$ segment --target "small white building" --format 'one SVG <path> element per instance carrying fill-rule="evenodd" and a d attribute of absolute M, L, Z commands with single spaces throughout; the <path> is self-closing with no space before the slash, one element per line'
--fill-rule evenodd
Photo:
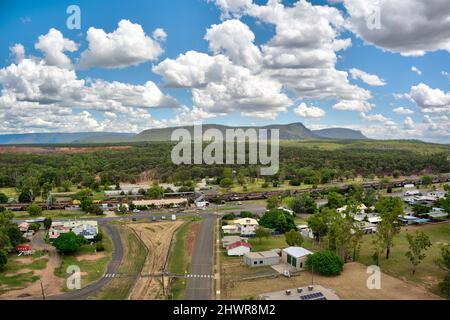
<path fill-rule="evenodd" d="M 244 254 L 243 260 L 246 265 L 250 267 L 268 266 L 275 265 L 279 264 L 280 260 L 280 257 L 277 252 L 273 251 L 263 251 L 261 252 L 249 252 Z"/>
<path fill-rule="evenodd" d="M 229 245 L 227 248 L 227 255 L 230 256 L 242 256 L 246 253 L 250 252 L 251 248 L 251 245 L 248 243 L 243 241 L 239 241 Z"/>
<path fill-rule="evenodd" d="M 282 250 L 281 260 L 285 263 L 292 266 L 298 270 L 303 270 L 305 267 L 307 258 L 312 252 L 304 248 L 300 247 L 289 247 Z"/>
<path fill-rule="evenodd" d="M 405 192 L 404 195 L 406 197 L 413 196 L 417 196 L 421 195 L 421 192 L 419 190 L 415 189 L 414 190 L 410 190 Z"/>

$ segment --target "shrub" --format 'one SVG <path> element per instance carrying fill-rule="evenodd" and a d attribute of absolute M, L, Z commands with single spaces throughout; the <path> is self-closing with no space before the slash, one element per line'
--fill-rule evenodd
<path fill-rule="evenodd" d="M 7 254 L 2 250 L 0 250 L 0 270 L 1 270 L 6 266 L 7 262 Z"/>
<path fill-rule="evenodd" d="M 323 275 L 328 276 L 337 276 L 342 272 L 344 263 L 334 252 L 328 251 L 321 251 L 308 256 L 306 263 L 308 269 Z"/>
<path fill-rule="evenodd" d="M 70 233 L 65 233 L 61 234 L 58 238 L 54 240 L 53 244 L 56 248 L 59 251 L 63 253 L 73 253 L 77 251 L 80 247 L 82 245 L 86 243 L 86 241 L 83 236 L 78 236 L 74 233 L 72 232 L 68 232 Z"/>
<path fill-rule="evenodd" d="M 96 250 L 97 252 L 101 252 L 105 250 L 105 248 L 102 242 L 97 242 L 96 245 Z"/>
<path fill-rule="evenodd" d="M 39 206 L 35 204 L 33 204 L 28 207 L 28 210 L 27 210 L 31 217 L 32 216 L 38 216 L 42 214 L 42 208 Z"/>

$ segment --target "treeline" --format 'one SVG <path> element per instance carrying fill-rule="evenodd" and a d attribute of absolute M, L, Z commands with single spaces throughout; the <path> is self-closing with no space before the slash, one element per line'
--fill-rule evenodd
<path fill-rule="evenodd" d="M 74 184 L 95 189 L 100 185 L 109 185 L 121 182 L 135 182 L 143 178 L 167 182 L 180 182 L 210 177 L 223 178 L 224 168 L 229 167 L 236 171 L 237 177 L 255 178 L 259 177 L 259 167 L 255 165 L 228 166 L 224 165 L 174 165 L 170 159 L 173 143 L 150 143 L 122 150 L 106 150 L 83 153 L 64 154 L 60 153 L 48 154 L 0 154 L 0 187 L 36 188 L 36 191 L 56 187 L 66 190 L 70 184 Z M 326 183 L 331 181 L 347 179 L 361 175 L 365 177 L 375 176 L 394 176 L 429 173 L 437 174 L 447 172 L 449 165 L 446 152 L 431 154 L 424 154 L 407 150 L 386 150 L 351 147 L 335 150 L 324 150 L 298 146 L 280 146 L 280 170 L 277 175 L 271 177 L 270 181 L 290 180 L 291 184 L 296 185 L 303 183 L 310 184 Z"/>

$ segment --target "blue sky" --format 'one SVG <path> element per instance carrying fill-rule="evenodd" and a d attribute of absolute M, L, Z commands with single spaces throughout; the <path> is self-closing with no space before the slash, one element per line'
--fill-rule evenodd
<path fill-rule="evenodd" d="M 2 1 L 0 25 L 2 36 L 0 40 L 0 82 L 4 103 L 0 101 L 1 133 L 64 131 L 137 131 L 152 127 L 182 124 L 189 121 L 230 124 L 260 124 L 302 122 L 312 128 L 334 127 L 339 126 L 359 129 L 372 138 L 416 138 L 430 141 L 449 142 L 450 74 L 449 59 L 450 35 L 439 35 L 438 31 L 448 26 L 448 16 L 432 17 L 423 12 L 433 23 L 429 32 L 436 32 L 438 36 L 426 35 L 423 22 L 415 27 L 414 16 L 405 9 L 402 19 L 387 5 L 381 8 L 381 32 L 374 37 L 362 23 L 357 11 L 365 9 L 360 0 L 326 1 L 300 1 L 306 10 L 316 14 L 316 8 L 335 7 L 332 14 L 317 13 L 324 25 L 316 27 L 318 35 L 324 30 L 322 38 L 300 33 L 308 26 L 308 21 L 302 21 L 302 14 L 291 9 L 299 3 L 295 1 L 283 1 L 276 11 L 263 1 L 242 1 L 243 7 L 233 9 L 230 4 L 240 2 L 223 0 L 123 1 Z M 135 105 L 115 101 L 113 97 L 104 97 L 86 84 L 86 96 L 91 97 L 80 104 L 65 95 L 66 86 L 60 86 L 58 96 L 44 96 L 44 92 L 24 92 L 23 77 L 28 85 L 42 88 L 37 79 L 27 77 L 28 67 L 20 74 L 8 67 L 22 63 L 12 53 L 11 48 L 18 44 L 23 46 L 25 53 L 24 59 L 34 60 L 33 68 L 41 61 L 40 72 L 46 72 L 46 66 L 62 67 L 45 58 L 45 50 L 56 50 L 51 46 L 44 50 L 35 48 L 39 38 L 48 34 L 51 28 L 58 30 L 64 38 L 73 41 L 77 49 L 60 52 L 70 59 L 72 65 L 63 67 L 76 74 L 75 79 L 89 81 L 102 80 L 107 83 L 112 92 L 120 92 L 111 83 L 118 82 L 131 87 L 123 96 L 136 92 L 142 95 L 141 87 L 150 81 L 158 87 L 164 97 L 142 108 L 138 99 Z M 81 54 L 90 49 L 87 33 L 90 28 L 102 29 L 106 34 L 114 32 L 123 18 L 142 28 L 146 36 L 159 46 L 162 52 L 155 57 L 132 57 L 128 66 L 107 66 L 98 59 L 87 67 L 80 67 Z M 177 72 L 177 79 L 185 76 L 180 70 L 161 67 L 155 71 L 164 61 L 178 62 L 178 56 L 192 50 L 212 57 L 220 55 L 232 65 L 229 72 L 242 72 L 242 86 L 254 80 L 256 84 L 242 90 L 250 96 L 233 97 L 229 78 L 212 81 L 225 89 L 226 98 L 217 95 L 213 88 L 207 87 L 209 80 L 199 86 L 169 82 L 171 75 Z M 337 79 L 321 90 L 331 94 L 312 93 L 303 86 L 320 87 L 322 80 L 294 76 L 284 80 L 284 73 L 307 72 L 325 68 L 333 74 L 343 71 L 348 75 Z M 312 64 L 301 58 L 296 66 L 268 67 L 267 63 L 281 52 L 298 55 L 311 51 L 329 57 L 325 63 Z M 76 4 L 81 8 L 81 30 L 69 30 L 66 25 L 68 6 Z M 258 64 L 250 66 L 237 60 L 229 51 L 236 51 L 244 56 L 250 52 L 260 59 Z M 204 40 L 205 35 L 212 25 L 220 25 L 231 19 L 239 22 L 214 32 L 214 40 Z M 332 50 L 324 44 L 336 39 L 348 39 L 352 43 L 341 50 Z M 255 38 L 250 41 L 240 41 L 239 35 L 248 28 Z M 168 38 L 162 40 L 151 37 L 156 28 L 163 29 Z M 364 74 L 377 77 L 384 85 L 363 82 Z M 266 89 L 272 93 L 258 97 L 258 85 L 270 83 Z M 227 44 L 230 40 L 239 42 L 243 50 L 232 48 Z M 429 1 L 428 6 L 439 6 L 443 1 Z M 202 100 L 192 98 L 194 90 L 202 96 Z M 292 30 L 285 25 L 288 18 L 292 18 Z M 417 12 L 425 1 L 413 0 L 418 6 Z M 149 113 L 148 122 L 143 121 L 142 113 Z M 356 69 L 360 76 L 353 77 L 350 69 Z M 220 48 L 215 51 L 210 48 L 212 41 Z M 192 108 L 197 108 L 197 115 L 190 117 Z M 259 109 L 254 111 L 251 103 L 260 104 Z M 275 56 L 267 56 L 268 49 L 275 51 Z M 296 37 L 290 44 L 289 31 Z M 341 16 L 343 20 L 337 23 L 331 20 Z M 74 121 L 76 126 L 58 123 Z M 403 1 L 399 1 L 398 10 L 402 10 Z M 166 107 L 169 100 L 177 104 Z M 329 30 L 337 32 L 330 38 Z M 33 113 L 33 121 L 26 120 Z M 110 59 L 115 54 L 111 48 Z M 344 107 L 336 106 L 342 101 Z M 214 62 L 222 68 L 221 62 Z"/>

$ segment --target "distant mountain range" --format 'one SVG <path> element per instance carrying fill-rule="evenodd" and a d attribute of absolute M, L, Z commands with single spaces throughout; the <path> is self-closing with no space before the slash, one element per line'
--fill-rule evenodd
<path fill-rule="evenodd" d="M 91 143 L 100 142 L 115 142 L 116 140 L 129 139 L 136 135 L 132 133 L 119 133 L 97 132 L 83 132 L 81 133 L 38 133 L 16 134 L 12 134 L 0 135 L 0 144 L 6 145 L 23 144 L 65 144 L 79 143 L 81 142 L 86 143 L 93 142 Z"/>
<path fill-rule="evenodd" d="M 187 129 L 193 136 L 193 126 L 186 126 L 182 127 L 174 127 L 158 129 L 152 129 L 146 130 L 138 134 L 128 133 L 89 132 L 81 133 L 48 133 L 16 134 L 0 135 L 0 144 L 65 144 L 90 143 L 138 142 L 153 141 L 170 141 L 172 132 L 178 128 Z M 360 131 L 343 128 L 337 128 L 317 130 L 311 130 L 307 128 L 301 123 L 293 123 L 284 125 L 253 126 L 245 127 L 230 127 L 222 125 L 208 124 L 203 125 L 203 132 L 209 129 L 218 129 L 225 136 L 226 129 L 235 129 L 239 128 L 246 129 L 267 129 L 270 137 L 270 129 L 279 129 L 281 140 L 331 139 L 356 140 L 368 139 Z"/>

